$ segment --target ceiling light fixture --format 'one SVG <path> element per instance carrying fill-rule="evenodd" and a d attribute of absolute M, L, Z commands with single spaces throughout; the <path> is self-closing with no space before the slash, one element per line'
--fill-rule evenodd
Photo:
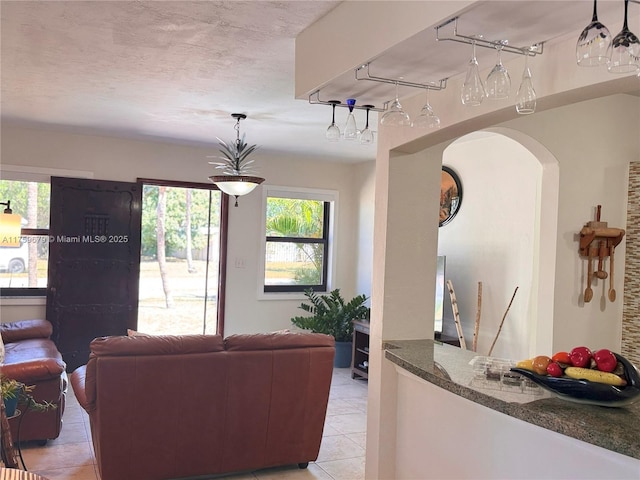
<path fill-rule="evenodd" d="M 219 151 L 225 156 L 220 156 L 212 157 L 224 160 L 221 162 L 208 162 L 216 167 L 214 168 L 223 170 L 223 174 L 210 176 L 209 179 L 213 183 L 224 193 L 235 196 L 235 206 L 238 207 L 238 197 L 249 193 L 266 179 L 249 174 L 253 173 L 249 167 L 254 161 L 252 160 L 247 161 L 248 156 L 257 149 L 257 145 L 246 146 L 245 135 L 240 138 L 240 121 L 247 118 L 246 114 L 234 113 L 230 115 L 237 120 L 234 128 L 236 131 L 236 142 L 230 145 L 218 138 L 221 148 Z"/>

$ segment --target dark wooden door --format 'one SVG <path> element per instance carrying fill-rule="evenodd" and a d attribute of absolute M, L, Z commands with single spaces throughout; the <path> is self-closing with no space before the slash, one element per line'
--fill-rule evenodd
<path fill-rule="evenodd" d="M 47 319 L 53 323 L 53 339 L 67 364 L 67 370 L 71 371 L 87 362 L 89 353 L 89 344 L 95 337 L 126 334 L 127 328 L 136 329 L 140 258 L 141 205 L 142 189 L 138 183 L 132 183 L 53 177 L 51 183 L 51 208 L 47 305 Z"/>

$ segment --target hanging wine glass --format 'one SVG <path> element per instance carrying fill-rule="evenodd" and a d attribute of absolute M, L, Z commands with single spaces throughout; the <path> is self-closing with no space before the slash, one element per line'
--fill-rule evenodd
<path fill-rule="evenodd" d="M 578 66 L 596 66 L 605 64 L 607 61 L 607 52 L 611 43 L 611 35 L 607 27 L 598 21 L 597 14 L 597 0 L 594 0 L 593 16 L 590 24 L 586 26 L 579 36 L 576 46 L 576 57 Z"/>
<path fill-rule="evenodd" d="M 479 74 L 479 68 L 476 56 L 476 42 L 472 41 L 473 55 L 468 64 L 466 76 L 461 91 L 461 100 L 464 105 L 472 106 L 476 106 L 480 105 L 486 95 L 486 93 Z"/>
<path fill-rule="evenodd" d="M 327 102 L 332 105 L 332 122 L 328 128 L 327 128 L 325 136 L 328 141 L 335 142 L 339 141 L 340 137 L 340 131 L 339 127 L 335 124 L 335 107 L 342 102 L 335 100 L 331 100 Z"/>
<path fill-rule="evenodd" d="M 525 67 L 523 73 L 522 80 L 516 95 L 516 109 L 519 114 L 531 114 L 535 112 L 537 100 L 537 96 L 533 86 L 531 72 L 528 65 L 529 54 L 525 52 Z"/>
<path fill-rule="evenodd" d="M 440 118 L 434 113 L 433 109 L 429 103 L 428 95 L 429 91 L 429 87 L 426 90 L 426 101 L 419 114 L 414 121 L 412 125 L 414 127 L 419 128 L 436 129 L 440 127 Z"/>
<path fill-rule="evenodd" d="M 347 104 L 349 111 L 347 117 L 345 126 L 343 136 L 345 140 L 357 140 L 358 136 L 358 132 L 356 124 L 355 117 L 353 111 L 356 101 L 356 100 L 351 98 L 347 100 Z"/>
<path fill-rule="evenodd" d="M 366 122 L 365 127 L 360 136 L 360 144 L 369 144 L 373 143 L 374 139 L 373 132 L 369 126 L 369 116 L 370 110 L 375 107 L 372 105 L 363 105 L 366 111 Z"/>
<path fill-rule="evenodd" d="M 388 110 L 384 113 L 380 121 L 381 125 L 388 126 L 402 127 L 403 126 L 411 126 L 411 121 L 409 115 L 403 111 L 402 107 L 399 101 L 398 92 L 398 82 L 395 82 L 396 88 L 396 94 L 395 99 L 392 103 Z"/>
<path fill-rule="evenodd" d="M 622 31 L 614 37 L 609 47 L 607 58 L 608 71 L 612 73 L 631 73 L 640 68 L 640 39 L 628 29 L 628 4 L 629 0 L 625 0 L 624 22 Z"/>
<path fill-rule="evenodd" d="M 497 52 L 497 62 L 489 74 L 486 80 L 486 88 L 487 98 L 494 100 L 508 99 L 510 93 L 511 83 L 509 73 L 502 63 L 501 57 L 501 53 L 506 41 L 502 41 L 499 45 L 496 46 Z"/>

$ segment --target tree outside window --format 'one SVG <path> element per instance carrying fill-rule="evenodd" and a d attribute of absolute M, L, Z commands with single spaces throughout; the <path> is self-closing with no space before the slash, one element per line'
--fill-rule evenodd
<path fill-rule="evenodd" d="M 275 197 L 267 197 L 266 226 L 266 246 L 264 292 L 294 292 L 312 288 L 316 291 L 326 291 L 327 283 L 327 272 L 330 202 L 316 200 Z"/>
<path fill-rule="evenodd" d="M 20 246 L 9 246 L 0 240 L 0 285 L 3 294 L 14 295 L 42 295 L 47 284 L 50 207 L 50 183 L 18 181 L 2 179 L 0 183 L 0 202 L 10 200 L 13 213 L 21 216 L 22 231 Z"/>

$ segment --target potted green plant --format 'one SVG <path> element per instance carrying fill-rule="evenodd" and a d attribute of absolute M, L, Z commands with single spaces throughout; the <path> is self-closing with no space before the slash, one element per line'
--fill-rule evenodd
<path fill-rule="evenodd" d="M 5 412 L 8 418 L 14 416 L 18 405 L 25 405 L 27 409 L 35 411 L 46 411 L 52 408 L 56 408 L 56 405 L 46 401 L 42 402 L 38 402 L 33 398 L 32 393 L 35 388 L 33 385 L 27 385 L 17 380 L 0 376 L 0 394 L 5 406 Z"/>
<path fill-rule="evenodd" d="M 353 320 L 368 320 L 370 315 L 370 308 L 364 305 L 368 298 L 364 295 L 359 295 L 348 301 L 344 300 L 338 288 L 327 294 L 317 294 L 311 289 L 304 291 L 309 303 L 302 302 L 299 308 L 311 314 L 311 316 L 296 316 L 291 319 L 292 323 L 298 327 L 316 333 L 321 333 L 333 336 L 336 342 L 336 353 L 334 366 L 338 368 L 350 367 L 353 332 Z"/>

